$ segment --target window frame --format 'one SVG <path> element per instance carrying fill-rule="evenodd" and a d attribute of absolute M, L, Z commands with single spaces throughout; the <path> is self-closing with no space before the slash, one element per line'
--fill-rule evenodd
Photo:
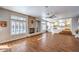
<path fill-rule="evenodd" d="M 17 18 L 16 19 L 13 19 L 11 18 L 12 16 L 15 16 L 15 15 L 11 15 L 11 17 L 10 17 L 10 23 L 11 25 L 10 25 L 10 33 L 11 35 L 21 35 L 21 34 L 26 34 L 27 31 L 27 24 L 26 24 L 26 20 L 28 18 L 22 17 L 22 16 L 16 16 Z M 18 29 L 18 33 L 16 32 L 16 28 L 15 28 L 15 33 L 14 34 L 12 34 L 12 21 L 14 21 L 15 23 L 18 23 L 19 25 L 17 25 L 19 29 Z M 22 29 L 23 27 L 22 27 L 24 25 L 24 30 Z M 20 27 L 20 24 L 22 24 L 22 26 Z M 21 19 L 23 18 L 24 20 Z M 21 18 L 19 19 L 19 17 Z M 26 24 L 25 26 L 24 24 Z M 15 25 L 16 26 L 16 24 Z M 22 30 L 23 30 L 23 31 Z M 22 32 L 21 31 L 22 31 Z"/>

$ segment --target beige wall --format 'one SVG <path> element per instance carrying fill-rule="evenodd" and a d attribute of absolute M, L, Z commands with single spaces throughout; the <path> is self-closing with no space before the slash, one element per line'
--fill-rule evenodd
<path fill-rule="evenodd" d="M 6 40 L 9 40 L 10 39 L 10 35 L 9 32 L 10 34 L 9 25 L 9 15 L 8 17 L 9 13 L 10 12 L 0 9 L 0 16 L 1 16 L 0 20 L 5 21 L 7 21 L 7 27 L 3 28 L 0 29 L 0 42 L 2 42 Z M 7 13 L 6 14 L 6 12 L 7 12 Z"/>
<path fill-rule="evenodd" d="M 0 20 L 5 21 L 7 21 L 7 27 L 1 28 L 0 29 L 0 43 L 8 41 L 17 39 L 21 38 L 26 37 L 27 33 L 21 35 L 17 35 L 13 36 L 10 34 L 10 16 L 13 15 L 22 16 L 28 18 L 26 15 L 21 14 L 14 12 L 10 11 L 0 8 Z M 28 22 L 28 19 L 26 19 L 26 22 Z M 27 24 L 29 23 L 26 23 L 27 27 L 28 25 Z M 28 32 L 28 29 L 27 30 Z"/>
<path fill-rule="evenodd" d="M 29 36 L 29 29 L 27 28 L 35 28 L 35 33 L 36 33 L 38 25 L 36 22 L 36 19 L 41 20 L 39 18 L 25 15 L 20 13 L 15 12 L 4 9 L 0 8 L 0 20 L 3 21 L 7 21 L 7 27 L 1 28 L 0 29 L 0 43 L 1 43 L 14 40 L 26 37 L 27 36 Z M 10 24 L 11 26 L 10 21 L 10 16 L 12 15 L 21 16 L 26 18 L 26 26 L 27 30 L 25 31 L 28 31 L 24 34 L 16 35 L 11 35 L 11 31 L 9 30 L 11 30 L 10 26 L 11 28 Z M 35 23 L 31 24 L 31 20 L 35 21 L 33 22 Z M 40 23 L 40 25 L 41 25 L 41 24 Z"/>

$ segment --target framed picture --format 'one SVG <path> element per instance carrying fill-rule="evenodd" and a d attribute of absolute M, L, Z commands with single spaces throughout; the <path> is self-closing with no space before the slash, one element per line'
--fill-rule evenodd
<path fill-rule="evenodd" d="M 0 27 L 7 27 L 7 21 L 0 21 Z"/>

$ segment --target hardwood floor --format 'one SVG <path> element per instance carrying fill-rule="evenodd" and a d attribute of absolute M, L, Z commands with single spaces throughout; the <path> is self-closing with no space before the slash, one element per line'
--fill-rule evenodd
<path fill-rule="evenodd" d="M 39 35 L 28 38 L 26 38 L 19 40 L 11 42 L 5 43 L 6 44 L 1 44 L 0 46 L 7 46 L 4 48 L 9 47 L 7 48 L 8 50 L 6 51 L 15 52 L 26 52 L 24 51 L 29 52 L 70 52 L 75 51 L 73 52 L 79 51 L 79 39 L 75 39 L 74 36 L 70 35 L 65 34 L 67 35 L 59 34 L 54 34 L 54 35 L 51 33 L 45 33 L 40 35 Z"/>

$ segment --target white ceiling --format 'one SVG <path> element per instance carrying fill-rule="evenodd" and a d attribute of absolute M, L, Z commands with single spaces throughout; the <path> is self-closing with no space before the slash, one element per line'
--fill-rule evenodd
<path fill-rule="evenodd" d="M 18 12 L 24 14 L 33 16 L 40 17 L 43 13 L 45 9 L 44 6 L 1 6 L 6 9 L 7 9 Z M 50 10 L 53 11 L 54 14 L 58 17 L 64 17 L 62 18 L 67 17 L 71 17 L 79 15 L 79 6 L 49 6 Z"/>

